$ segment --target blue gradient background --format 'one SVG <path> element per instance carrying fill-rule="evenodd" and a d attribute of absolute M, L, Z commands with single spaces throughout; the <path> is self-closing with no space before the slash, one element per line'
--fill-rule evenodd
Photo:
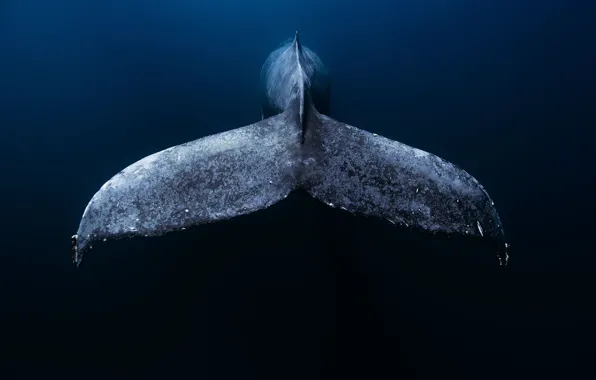
<path fill-rule="evenodd" d="M 585 371 L 593 355 L 594 223 L 595 29 L 593 8 L 586 3 L 562 1 L 279 1 L 63 1 L 4 0 L 0 4 L 0 159 L 3 238 L 0 250 L 0 368 L 14 372 L 138 375 L 198 376 L 211 379 L 402 378 L 466 375 L 493 379 L 528 369 L 534 378 L 558 370 Z M 303 43 L 317 52 L 332 72 L 332 117 L 440 155 L 466 169 L 488 189 L 498 208 L 513 249 L 510 268 L 501 271 L 492 251 L 461 239 L 429 237 L 325 208 L 307 197 L 296 196 L 261 213 L 164 237 L 108 243 L 93 250 L 78 271 L 70 262 L 70 238 L 90 197 L 108 178 L 132 162 L 164 148 L 259 120 L 259 69 L 268 54 L 299 29 Z"/>

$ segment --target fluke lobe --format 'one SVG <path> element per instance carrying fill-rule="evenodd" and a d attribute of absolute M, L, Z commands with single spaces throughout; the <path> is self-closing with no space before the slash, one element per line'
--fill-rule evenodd
<path fill-rule="evenodd" d="M 285 198 L 293 191 L 302 190 L 328 205 L 352 212 L 385 219 L 392 223 L 436 233 L 468 235 L 488 239 L 494 244 L 500 265 L 507 266 L 508 256 L 503 228 L 493 202 L 481 184 L 468 173 L 435 155 L 337 121 L 329 117 L 329 80 L 322 62 L 314 52 L 301 44 L 297 31 L 295 38 L 270 54 L 261 73 L 264 86 L 262 120 L 253 124 L 169 148 L 144 158 L 126 168 L 106 182 L 92 198 L 84 211 L 77 233 L 72 238 L 74 264 L 80 265 L 84 253 L 96 242 L 135 236 L 155 236 L 201 224 L 222 220 L 264 209 Z"/>

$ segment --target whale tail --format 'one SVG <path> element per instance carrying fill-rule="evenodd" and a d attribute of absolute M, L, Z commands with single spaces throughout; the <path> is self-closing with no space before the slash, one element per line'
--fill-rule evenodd
<path fill-rule="evenodd" d="M 155 236 L 201 224 L 213 222 L 264 209 L 283 199 L 293 190 L 302 189 L 326 204 L 352 212 L 382 218 L 394 223 L 431 232 L 477 236 L 497 242 L 497 255 L 503 267 L 509 260 L 502 226 L 493 203 L 484 188 L 467 172 L 432 154 L 334 120 L 327 116 L 329 100 L 329 83 L 327 73 L 316 53 L 301 45 L 297 32 L 294 40 L 272 53 L 262 69 L 267 101 L 262 112 L 262 120 L 254 124 L 200 139 L 155 153 L 129 166 L 109 180 L 92 198 L 84 212 L 77 233 L 73 238 L 73 261 L 79 266 L 84 254 L 95 242 L 134 236 Z"/>
<path fill-rule="evenodd" d="M 155 236 L 201 224 L 223 220 L 265 208 L 284 198 L 296 187 L 299 174 L 298 159 L 300 152 L 301 131 L 291 119 L 291 112 L 286 112 L 251 125 L 203 138 L 158 152 L 142 159 L 121 171 L 104 184 L 92 198 L 84 212 L 76 235 L 72 237 L 73 262 L 80 266 L 84 253 L 96 242 L 138 236 Z"/>
<path fill-rule="evenodd" d="M 73 261 L 79 265 L 85 252 L 94 242 L 136 236 L 155 236 L 201 224 L 213 222 L 264 209 L 283 199 L 294 189 L 304 189 L 321 202 L 352 212 L 386 219 L 392 223 L 433 232 L 478 236 L 499 242 L 498 256 L 503 266 L 508 260 L 501 222 L 492 201 L 482 186 L 467 172 L 432 154 L 334 120 L 317 112 L 314 107 L 310 107 L 303 136 L 302 127 L 291 107 L 283 113 L 251 125 L 179 145 L 151 155 L 131 165 L 113 177 L 93 196 L 84 213 L 77 234 L 73 238 Z"/>
<path fill-rule="evenodd" d="M 306 180 L 305 188 L 312 196 L 330 206 L 356 213 L 385 219 L 392 223 L 429 232 L 474 236 L 489 240 L 494 247 L 501 266 L 506 266 L 509 258 L 502 224 L 493 202 L 484 188 L 474 177 L 455 165 L 433 154 L 340 122 L 319 113 L 313 109 L 306 132 L 304 149 L 313 161 Z"/>

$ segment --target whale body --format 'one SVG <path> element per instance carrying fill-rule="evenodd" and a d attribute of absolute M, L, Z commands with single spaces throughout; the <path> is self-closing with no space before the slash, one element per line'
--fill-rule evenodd
<path fill-rule="evenodd" d="M 354 213 L 385 219 L 392 223 L 435 233 L 467 235 L 488 239 L 493 243 L 501 266 L 506 266 L 509 258 L 502 224 L 493 202 L 481 184 L 470 174 L 438 156 L 335 120 L 329 116 L 329 79 L 321 60 L 313 51 L 302 45 L 297 31 L 295 37 L 270 55 L 263 67 L 264 100 L 262 107 L 262 120 L 250 125 L 206 137 L 157 152 L 130 165 L 107 181 L 91 199 L 84 211 L 77 233 L 72 238 L 72 255 L 74 263 L 79 267 L 85 253 L 97 242 L 134 236 L 155 236 L 203 224 L 231 218 L 266 208 L 287 197 L 291 192 L 302 190 L 328 205 Z"/>

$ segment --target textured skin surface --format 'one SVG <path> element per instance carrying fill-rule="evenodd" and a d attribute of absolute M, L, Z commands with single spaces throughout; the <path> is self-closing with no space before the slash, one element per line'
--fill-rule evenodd
<path fill-rule="evenodd" d="M 137 236 L 154 236 L 200 224 L 226 219 L 265 208 L 284 198 L 294 189 L 305 189 L 313 196 L 331 206 L 362 214 L 386 219 L 393 223 L 433 232 L 479 236 L 494 242 L 501 265 L 507 265 L 508 255 L 502 226 L 493 203 L 485 190 L 471 175 L 437 156 L 336 121 L 318 112 L 315 106 L 322 106 L 324 114 L 328 112 L 329 87 L 296 86 L 296 78 L 302 78 L 303 84 L 311 83 L 315 65 L 301 65 L 316 60 L 301 56 L 308 49 L 302 49 L 297 34 L 294 42 L 269 62 L 272 73 L 281 73 L 282 81 L 270 80 L 268 95 L 281 97 L 268 100 L 262 111 L 263 116 L 283 111 L 274 104 L 288 105 L 282 113 L 245 127 L 207 137 L 153 154 L 128 167 L 108 181 L 93 197 L 85 210 L 77 234 L 73 236 L 73 260 L 79 265 L 85 252 L 96 241 Z M 285 83 L 287 88 L 279 88 L 279 83 Z M 297 72 L 288 72 L 288 67 Z"/>
<path fill-rule="evenodd" d="M 131 165 L 113 177 L 93 196 L 82 217 L 75 242 L 75 263 L 80 264 L 84 252 L 96 241 L 126 237 L 159 235 L 191 226 L 229 218 L 265 208 L 286 197 L 295 186 L 296 165 L 300 147 L 301 132 L 290 111 L 245 127 L 207 137 L 167 149 L 149 156 Z"/>
<path fill-rule="evenodd" d="M 318 113 L 313 109 L 309 117 L 304 148 L 311 164 L 305 186 L 311 195 L 333 207 L 339 207 L 351 212 L 383 218 L 390 222 L 431 232 L 477 236 L 489 238 L 497 244 L 497 253 L 502 265 L 506 265 L 508 259 L 502 226 L 492 200 L 477 180 L 463 170 L 437 156 L 409 146 L 339 122 Z"/>

